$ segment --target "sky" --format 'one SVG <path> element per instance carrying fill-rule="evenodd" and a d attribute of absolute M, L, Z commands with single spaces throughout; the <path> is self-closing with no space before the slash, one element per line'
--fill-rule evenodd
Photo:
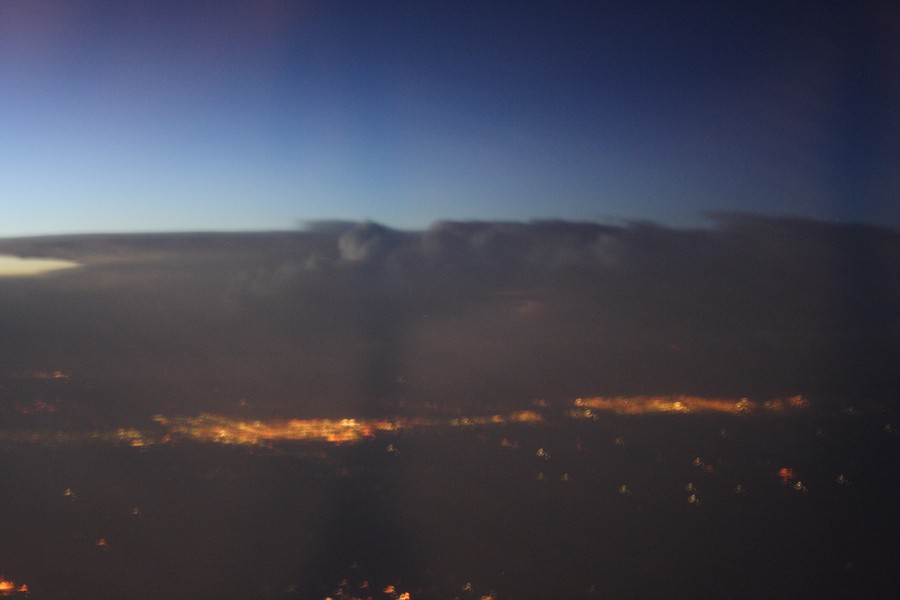
<path fill-rule="evenodd" d="M 555 219 L 617 223 L 646 220 L 673 226 L 694 226 L 708 213 L 736 212 L 900 226 L 900 9 L 888 2 L 669 3 L 665 2 L 329 2 L 7 1 L 0 7 L 0 237 L 91 232 L 283 230 L 322 219 L 373 220 L 400 229 L 421 229 L 438 220 L 510 220 Z"/>

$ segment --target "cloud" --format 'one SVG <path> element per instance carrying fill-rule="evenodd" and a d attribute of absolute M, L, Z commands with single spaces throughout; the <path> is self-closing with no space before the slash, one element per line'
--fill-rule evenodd
<path fill-rule="evenodd" d="M 366 263 L 376 261 L 383 261 L 392 255 L 395 250 L 403 243 L 403 234 L 373 222 L 367 222 L 359 224 L 339 235 L 337 243 L 341 259 L 347 262 L 356 263 Z"/>
<path fill-rule="evenodd" d="M 315 225 L 293 233 L 94 236 L 0 240 L 0 253 L 65 258 L 86 266 L 33 280 L 0 280 L 0 361 L 6 371 L 63 369 L 94 383 L 100 398 L 116 397 L 126 413 L 227 411 L 243 399 L 275 416 L 374 414 L 429 402 L 460 408 L 515 407 L 537 398 L 559 399 L 612 394 L 687 394 L 771 396 L 802 394 L 895 398 L 900 390 L 900 280 L 900 233 L 888 229 L 746 215 L 718 215 L 711 228 L 683 230 L 642 223 L 616 227 L 587 223 L 440 222 L 423 231 L 399 231 L 373 223 Z"/>

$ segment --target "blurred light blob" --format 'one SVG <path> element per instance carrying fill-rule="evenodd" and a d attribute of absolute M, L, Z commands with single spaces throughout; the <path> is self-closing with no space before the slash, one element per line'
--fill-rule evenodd
<path fill-rule="evenodd" d="M 6 579 L 0 576 L 0 596 L 11 596 L 15 594 L 27 594 L 30 592 L 26 584 L 18 585 L 14 582 Z"/>
<path fill-rule="evenodd" d="M 797 477 L 793 469 L 788 467 L 783 467 L 778 470 L 778 475 L 783 485 L 788 485 Z"/>
<path fill-rule="evenodd" d="M 72 261 L 58 259 L 42 258 L 26 258 L 9 255 L 0 255 L 0 277 L 24 277 L 40 275 L 46 273 L 59 270 L 75 268 L 81 266 L 80 264 Z"/>

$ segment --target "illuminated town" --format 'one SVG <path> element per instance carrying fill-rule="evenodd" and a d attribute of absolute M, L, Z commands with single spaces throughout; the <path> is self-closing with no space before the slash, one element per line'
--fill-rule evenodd
<path fill-rule="evenodd" d="M 637 415 L 659 413 L 699 413 L 712 412 L 730 414 L 777 413 L 793 409 L 802 409 L 810 403 L 802 396 L 798 395 L 787 398 L 775 398 L 760 403 L 744 398 L 737 399 L 713 398 L 685 395 L 672 396 L 624 396 L 579 398 L 574 401 L 574 409 L 567 414 L 574 417 L 591 417 L 594 411 L 609 412 L 624 415 Z"/>
<path fill-rule="evenodd" d="M 203 414 L 194 418 L 178 418 L 170 419 L 160 414 L 153 420 L 169 430 L 169 439 L 176 437 L 227 444 L 258 444 L 277 441 L 319 441 L 337 444 L 347 444 L 373 437 L 377 434 L 410 429 L 442 426 L 467 426 L 512 423 L 540 422 L 543 417 L 532 411 L 520 411 L 508 414 L 456 419 L 444 422 L 423 418 L 361 420 L 357 419 L 301 419 L 261 421 L 245 421 L 212 414 Z M 121 439 L 136 445 L 144 443 L 143 437 L 138 437 L 136 431 L 123 432 Z"/>
<path fill-rule="evenodd" d="M 26 584 L 19 585 L 0 576 L 0 596 L 7 597 L 7 596 L 24 595 L 28 595 L 29 590 Z"/>
<path fill-rule="evenodd" d="M 144 552 L 172 553 L 190 564 L 192 552 L 158 544 L 172 532 L 235 530 L 241 545 L 231 548 L 230 569 L 238 569 L 248 543 L 271 562 L 296 547 L 326 554 L 335 566 L 326 573 L 299 577 L 289 571 L 240 589 L 252 598 L 418 600 L 516 598 L 538 588 L 537 597 L 547 597 L 561 584 L 572 596 L 595 600 L 604 586 L 602 560 L 572 584 L 558 582 L 556 552 L 563 552 L 569 565 L 594 555 L 559 549 L 569 542 L 587 548 L 618 520 L 628 524 L 610 544 L 645 549 L 639 536 L 684 521 L 683 543 L 696 547 L 710 523 L 732 522 L 747 510 L 757 512 L 770 541 L 798 535 L 810 518 L 828 520 L 827 513 L 811 512 L 805 502 L 844 503 L 858 497 L 866 485 L 868 464 L 838 457 L 821 465 L 815 455 L 830 444 L 872 444 L 896 453 L 898 434 L 891 417 L 876 405 L 833 402 L 796 395 L 764 399 L 683 394 L 584 396 L 565 401 L 534 400 L 515 410 L 476 413 L 430 405 L 397 405 L 399 416 L 310 418 L 252 418 L 253 402 L 232 402 L 231 413 L 160 414 L 117 427 L 85 411 L 83 381 L 64 370 L 47 369 L 8 376 L 0 447 L 40 465 L 11 477 L 22 490 L 38 472 L 52 473 L 53 485 L 39 489 L 36 522 L 55 519 L 64 525 L 52 540 L 61 561 L 72 555 L 84 555 L 97 598 L 117 598 L 122 588 L 102 589 L 105 565 L 122 560 L 123 575 L 139 569 Z M 401 507 L 416 523 L 425 544 L 487 545 L 496 555 L 462 552 L 442 569 L 442 581 L 429 580 L 427 568 L 410 581 L 402 529 L 381 528 L 380 519 Z M 12 553 L 0 557 L 0 597 L 54 598 L 53 586 L 76 587 L 69 573 L 46 565 L 36 572 Z M 498 568 L 507 549 L 502 539 L 521 531 L 530 539 L 555 538 L 554 544 L 532 549 L 546 566 L 517 568 L 516 579 L 505 578 Z M 328 531 L 337 547 L 317 537 L 316 516 L 336 504 L 341 520 Z M 249 543 L 259 519 L 266 523 L 267 547 Z M 280 509 L 271 518 L 262 516 L 285 495 L 287 506 L 306 506 L 302 511 Z M 800 565 L 803 554 L 782 548 L 779 560 Z M 166 597 L 187 598 L 204 590 L 167 590 Z M 263 480 L 281 491 L 253 497 Z M 238 513 L 227 508 L 231 498 L 240 503 L 247 493 L 252 496 Z M 521 507 L 507 526 L 510 495 Z M 679 573 L 694 573 L 698 566 L 681 560 Z M 7 511 L 29 511 L 9 496 Z M 398 555 L 385 566 L 376 557 L 382 552 Z M 627 588 L 613 587 L 609 597 L 627 597 Z M 202 514 L 220 505 L 208 526 Z M 607 556 L 625 571 L 632 563 Z M 356 544 L 357 535 L 370 536 L 371 542 Z M 617 580 L 635 582 L 637 571 Z M 343 496 L 366 500 L 339 504 Z M 104 470 L 103 480 L 92 475 L 95 467 Z M 495 566 L 479 573 L 481 560 Z"/>
<path fill-rule="evenodd" d="M 0 431 L 0 440 L 43 442 L 115 441 L 137 447 L 182 440 L 238 445 L 262 445 L 278 442 L 324 442 L 332 444 L 352 444 L 381 435 L 412 430 L 447 427 L 485 427 L 515 424 L 540 424 L 546 421 L 545 411 L 521 410 L 504 414 L 461 416 L 448 419 L 413 417 L 386 419 L 296 419 L 250 420 L 205 412 L 195 417 L 171 417 L 156 415 L 152 420 L 164 430 L 162 434 L 131 428 L 119 428 L 111 431 L 77 432 L 18 432 Z M 806 409 L 810 402 L 801 395 L 755 402 L 745 398 L 738 399 L 710 398 L 686 395 L 669 396 L 625 396 L 576 398 L 562 413 L 567 418 L 581 420 L 595 420 L 605 413 L 620 415 L 689 414 L 714 413 L 738 416 L 758 414 L 776 414 Z M 40 400 L 30 406 L 19 408 L 20 413 L 38 412 L 53 413 L 57 408 Z M 50 374 L 47 378 L 59 378 L 57 374 Z"/>

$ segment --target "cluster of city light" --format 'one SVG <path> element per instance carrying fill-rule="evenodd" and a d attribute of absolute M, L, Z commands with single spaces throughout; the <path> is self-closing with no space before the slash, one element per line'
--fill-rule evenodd
<path fill-rule="evenodd" d="M 355 443 L 379 434 L 401 430 L 441 426 L 463 426 L 497 425 L 509 423 L 531 423 L 543 421 L 542 415 L 533 411 L 518 411 L 509 414 L 480 417 L 462 417 L 447 421 L 425 418 L 369 419 L 301 419 L 279 420 L 240 420 L 221 415 L 205 413 L 195 417 L 181 417 L 171 418 L 159 415 L 153 419 L 169 432 L 162 440 L 185 438 L 199 441 L 229 444 L 255 445 L 273 442 L 296 441 L 319 441 L 337 444 Z M 120 440 L 133 445 L 146 445 L 147 441 L 135 430 L 121 430 Z"/>
<path fill-rule="evenodd" d="M 411 593 L 407 591 L 403 591 L 396 585 L 390 583 L 383 586 L 376 586 L 368 580 L 363 580 L 357 583 L 351 582 L 350 578 L 344 578 L 338 584 L 332 595 L 326 596 L 324 600 L 335 600 L 339 598 L 349 598 L 353 600 L 359 600 L 362 596 L 372 600 L 373 596 L 390 600 L 413 600 Z M 461 591 L 465 593 L 465 597 L 475 600 L 496 600 L 496 595 L 493 591 L 485 594 L 477 594 L 471 582 L 467 582 L 461 587 Z"/>
<path fill-rule="evenodd" d="M 566 413 L 573 418 L 590 418 L 594 416 L 593 411 L 609 412 L 625 415 L 635 415 L 659 413 L 692 413 L 713 412 L 735 414 L 743 414 L 761 412 L 782 412 L 789 409 L 799 409 L 808 406 L 808 401 L 800 395 L 787 398 L 777 398 L 760 402 L 752 401 L 747 398 L 734 399 L 724 398 L 714 398 L 685 395 L 671 395 L 669 396 L 624 396 L 579 398 L 574 401 L 574 408 Z"/>
<path fill-rule="evenodd" d="M 242 445 L 262 445 L 280 442 L 324 442 L 334 444 L 351 444 L 395 431 L 443 427 L 487 427 L 518 423 L 541 423 L 549 406 L 545 403 L 538 403 L 542 410 L 524 410 L 501 414 L 458 416 L 453 418 L 403 417 L 376 419 L 339 418 L 329 419 L 287 419 L 255 420 L 239 419 L 219 414 L 205 413 L 190 417 L 183 416 L 171 417 L 156 415 L 153 420 L 162 428 L 154 431 L 131 428 L 89 432 L 0 431 L 0 442 L 68 443 L 87 442 L 110 442 L 138 447 L 183 440 Z M 569 418 L 595 420 L 603 413 L 622 415 L 721 413 L 736 415 L 762 413 L 779 413 L 801 409 L 809 404 L 802 396 L 756 401 L 745 398 L 735 399 L 682 395 L 664 396 L 601 396 L 575 399 L 562 413 Z M 25 414 L 33 412 L 53 412 L 40 403 L 18 412 Z M 66 377 L 62 372 L 40 373 L 54 379 Z"/>
<path fill-rule="evenodd" d="M 376 432 L 392 431 L 398 428 L 397 424 L 388 420 L 326 419 L 255 420 L 251 421 L 235 419 L 221 415 L 205 413 L 195 417 L 184 417 L 168 418 L 159 414 L 153 419 L 169 431 L 169 435 L 201 441 L 229 444 L 257 444 L 274 441 L 323 441 L 333 443 L 351 443 L 373 437 Z"/>
<path fill-rule="evenodd" d="M 27 585 L 18 585 L 14 582 L 6 579 L 0 576 L 0 596 L 11 596 L 15 594 L 28 594 L 29 591 Z"/>

